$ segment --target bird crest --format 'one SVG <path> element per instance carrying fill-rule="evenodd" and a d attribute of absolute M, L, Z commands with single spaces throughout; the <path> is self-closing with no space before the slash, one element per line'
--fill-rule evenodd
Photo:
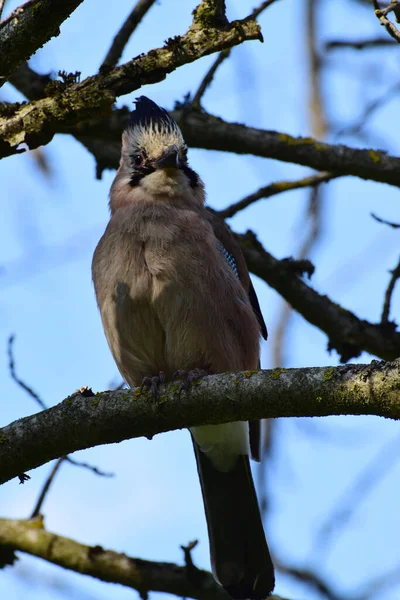
<path fill-rule="evenodd" d="M 156 103 L 144 96 L 141 96 L 135 100 L 135 109 L 131 115 L 129 124 L 126 133 L 128 137 L 128 143 L 131 148 L 138 150 L 145 149 L 149 158 L 157 158 L 165 149 L 175 145 L 179 149 L 184 152 L 186 151 L 186 146 L 180 129 L 175 121 L 164 108 L 159 107 Z"/>

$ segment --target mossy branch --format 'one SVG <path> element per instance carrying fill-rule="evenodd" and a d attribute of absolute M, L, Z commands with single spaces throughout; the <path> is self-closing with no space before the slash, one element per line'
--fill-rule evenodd
<path fill-rule="evenodd" d="M 328 349 L 335 349 L 339 354 L 343 362 L 359 356 L 363 350 L 384 360 L 392 360 L 400 356 L 400 333 L 393 322 L 382 322 L 375 324 L 359 318 L 355 314 L 332 301 L 328 296 L 320 294 L 304 281 L 299 276 L 290 259 L 278 260 L 265 250 L 252 231 L 238 236 L 250 271 L 258 276 L 274 289 L 300 314 L 309 322 L 327 334 L 329 340 Z"/>
<path fill-rule="evenodd" d="M 193 567 L 190 571 L 184 566 L 179 566 L 173 563 L 149 561 L 132 557 L 96 546 L 89 546 L 48 531 L 44 528 L 43 519 L 23 520 L 0 519 L 0 548 L 11 548 L 43 559 L 49 562 L 78 573 L 91 576 L 106 582 L 117 583 L 136 590 L 145 598 L 147 592 L 154 591 L 168 593 L 180 597 L 198 600 L 228 600 L 229 597 L 223 588 L 217 584 L 210 573 Z M 269 600 L 285 600 L 274 595 Z"/>
<path fill-rule="evenodd" d="M 15 69 L 54 36 L 58 36 L 60 32 L 60 26 L 84 0 L 64 0 L 60 2 L 56 0 L 30 0 L 14 10 L 9 17 L 0 22 L 0 87 L 4 84 Z"/>
<path fill-rule="evenodd" d="M 255 20 L 246 20 L 229 22 L 224 28 L 212 26 L 201 28 L 190 28 L 185 35 L 168 39 L 162 48 L 155 49 L 111 70 L 102 70 L 99 74 L 76 83 L 69 81 L 52 85 L 47 91 L 47 97 L 22 105 L 9 105 L 4 114 L 0 114 L 0 158 L 17 153 L 20 144 L 25 143 L 32 149 L 49 142 L 56 132 L 70 133 L 73 126 L 95 116 L 98 118 L 110 113 L 115 98 L 138 89 L 143 85 L 164 80 L 166 75 L 181 66 L 195 61 L 204 56 L 239 44 L 246 40 L 261 39 L 260 27 Z"/>
<path fill-rule="evenodd" d="M 113 443 L 141 436 L 151 437 L 161 432 L 204 424 L 215 424 L 240 420 L 252 420 L 262 418 L 370 414 L 396 419 L 400 419 L 400 361 L 388 363 L 374 361 L 369 365 L 349 365 L 333 368 L 280 369 L 216 375 L 205 378 L 187 392 L 178 393 L 179 384 L 161 387 L 159 400 L 155 401 L 149 392 L 136 389 L 99 393 L 89 398 L 79 391 L 52 408 L 14 422 L 0 430 L 0 484 L 42 464 L 75 451 L 102 444 Z"/>

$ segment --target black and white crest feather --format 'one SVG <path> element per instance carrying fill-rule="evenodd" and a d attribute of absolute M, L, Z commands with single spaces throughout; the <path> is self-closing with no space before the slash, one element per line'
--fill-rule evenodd
<path fill-rule="evenodd" d="M 145 96 L 141 96 L 135 100 L 135 109 L 132 113 L 127 131 L 131 148 L 138 149 L 145 148 L 149 157 L 152 158 L 160 154 L 163 149 L 175 145 L 179 148 L 185 150 L 186 146 L 181 131 L 174 119 L 169 115 L 167 111 Z"/>
<path fill-rule="evenodd" d="M 141 96 L 135 100 L 135 110 L 131 113 L 130 124 L 129 122 L 130 127 L 134 127 L 138 126 L 147 127 L 158 122 L 161 125 L 173 129 L 177 128 L 175 121 L 170 117 L 168 113 L 164 108 L 160 107 L 152 100 L 144 96 Z"/>

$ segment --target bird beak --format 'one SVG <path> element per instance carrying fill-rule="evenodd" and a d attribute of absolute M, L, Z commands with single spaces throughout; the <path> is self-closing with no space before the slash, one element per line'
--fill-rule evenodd
<path fill-rule="evenodd" d="M 175 168 L 179 168 L 179 162 L 178 151 L 176 146 L 171 146 L 156 162 L 156 169 Z"/>

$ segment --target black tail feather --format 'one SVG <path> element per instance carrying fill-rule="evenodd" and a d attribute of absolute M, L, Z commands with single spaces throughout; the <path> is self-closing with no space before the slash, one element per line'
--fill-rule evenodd
<path fill-rule="evenodd" d="M 214 468 L 210 460 L 199 449 L 195 441 L 193 440 L 205 508 L 210 544 L 211 562 L 214 575 L 234 600 L 262 600 L 270 595 L 274 587 L 274 569 L 266 541 L 250 468 L 248 456 L 243 455 L 239 456 L 234 468 L 228 472 L 222 472 Z"/>

